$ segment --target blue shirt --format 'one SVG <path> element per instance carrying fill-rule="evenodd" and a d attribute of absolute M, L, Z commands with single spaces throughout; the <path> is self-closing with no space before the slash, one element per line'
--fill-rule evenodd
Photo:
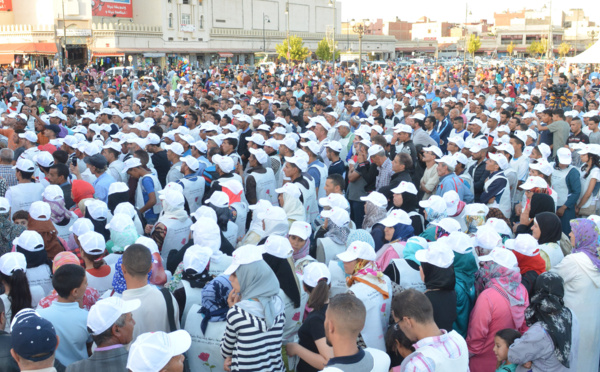
<path fill-rule="evenodd" d="M 114 178 L 106 172 L 99 177 L 94 181 L 93 186 L 95 190 L 95 195 L 94 193 L 95 198 L 101 200 L 107 204 L 108 198 L 108 191 L 111 184 L 116 182 Z"/>
<path fill-rule="evenodd" d="M 52 323 L 60 340 L 56 353 L 56 357 L 63 365 L 68 366 L 73 363 L 88 358 L 87 349 L 87 343 L 92 341 L 87 329 L 87 321 L 88 313 L 86 310 L 79 308 L 79 304 L 75 302 L 69 303 L 53 302 L 48 308 L 36 310 L 40 316 L 46 319 Z"/>
<path fill-rule="evenodd" d="M 309 164 L 308 163 L 308 168 L 307 173 L 311 175 L 315 182 L 315 187 L 318 188 L 320 187 L 321 175 L 320 171 L 315 167 L 320 167 L 320 168 L 324 167 L 324 164 L 318 160 L 315 160 L 315 161 Z"/>
<path fill-rule="evenodd" d="M 470 203 L 474 201 L 474 196 L 471 192 L 469 186 L 464 183 L 464 181 L 453 172 L 442 177 L 439 182 L 438 188 L 435 195 L 442 196 L 448 191 L 453 190 L 457 192 L 459 196 L 460 200 L 466 203 Z"/>
<path fill-rule="evenodd" d="M 154 183 L 151 177 L 144 177 L 141 179 L 142 185 L 142 193 L 144 205 L 149 201 L 149 194 L 155 192 L 154 187 Z M 153 208 L 149 208 L 144 214 L 146 218 L 154 219 L 159 216 L 155 213 L 154 214 Z M 157 204 L 158 202 L 158 197 L 156 194 Z"/>

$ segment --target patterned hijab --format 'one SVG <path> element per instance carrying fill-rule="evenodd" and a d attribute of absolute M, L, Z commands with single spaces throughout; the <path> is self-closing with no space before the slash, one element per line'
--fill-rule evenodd
<path fill-rule="evenodd" d="M 531 326 L 535 323 L 540 322 L 545 331 L 550 335 L 554 345 L 554 353 L 561 364 L 567 368 L 570 368 L 569 358 L 571 350 L 572 322 L 572 314 L 570 310 L 564 306 L 564 282 L 561 276 L 553 272 L 545 272 L 538 277 L 535 283 L 534 290 L 530 305 L 526 310 L 525 314 L 527 326 Z"/>
<path fill-rule="evenodd" d="M 378 292 L 382 294 L 384 299 L 388 299 L 389 296 L 387 284 L 383 279 L 383 274 L 375 262 L 362 259 L 358 259 L 354 271 L 353 275 L 346 278 L 346 283 L 349 289 L 356 281 L 362 283 L 374 289 Z"/>
<path fill-rule="evenodd" d="M 363 222 L 362 227 L 365 230 L 370 228 L 377 223 L 386 218 L 387 214 L 385 207 L 379 207 L 367 200 L 366 205 L 366 211 Z"/>
<path fill-rule="evenodd" d="M 358 229 L 351 231 L 346 241 L 346 247 L 348 247 L 350 243 L 357 241 L 359 241 L 367 243 L 373 247 L 374 246 L 375 246 L 374 240 L 371 234 L 367 231 L 363 229 Z"/>
<path fill-rule="evenodd" d="M 345 226 L 339 226 L 334 223 L 329 219 L 328 230 L 324 236 L 329 238 L 337 244 L 345 245 L 349 234 L 350 230 L 347 223 Z"/>
<path fill-rule="evenodd" d="M 570 220 L 571 229 L 575 237 L 575 246 L 572 251 L 572 253 L 582 252 L 587 255 L 595 266 L 600 269 L 600 264 L 598 240 L 599 234 L 600 232 L 596 224 L 591 220 L 580 218 L 578 219 Z"/>
<path fill-rule="evenodd" d="M 204 286 L 201 293 L 201 307 L 199 311 L 204 316 L 200 326 L 203 334 L 205 333 L 209 321 L 214 322 L 224 321 L 229 310 L 227 299 L 229 294 L 232 289 L 232 286 L 227 276 L 222 275 L 215 278 Z"/>
<path fill-rule="evenodd" d="M 49 204 L 51 211 L 51 216 L 50 218 L 53 223 L 57 224 L 61 222 L 66 219 L 70 219 L 70 211 L 66 208 L 64 199 L 53 200 L 49 200 L 43 197 L 43 201 Z"/>

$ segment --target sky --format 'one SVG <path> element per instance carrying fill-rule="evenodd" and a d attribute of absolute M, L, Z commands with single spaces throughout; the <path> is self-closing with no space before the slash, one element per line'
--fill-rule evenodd
<path fill-rule="evenodd" d="M 369 19 L 382 18 L 386 19 L 397 16 L 400 20 L 413 22 L 425 15 L 434 21 L 464 22 L 466 0 L 430 0 L 413 3 L 408 1 L 388 0 L 336 0 L 342 4 L 342 20 L 370 18 Z M 541 9 L 549 1 L 539 0 L 503 0 L 499 2 L 481 0 L 477 1 L 468 1 L 468 7 L 472 14 L 468 18 L 468 22 L 473 22 L 482 19 L 487 19 L 489 23 L 493 23 L 494 12 L 499 13 L 508 10 L 515 11 L 523 9 L 523 3 L 527 3 L 527 9 Z M 566 10 L 573 8 L 582 8 L 591 21 L 600 22 L 600 1 L 584 0 L 556 0 L 552 1 L 553 15 L 556 9 Z M 421 3 L 424 7 L 411 5 Z"/>

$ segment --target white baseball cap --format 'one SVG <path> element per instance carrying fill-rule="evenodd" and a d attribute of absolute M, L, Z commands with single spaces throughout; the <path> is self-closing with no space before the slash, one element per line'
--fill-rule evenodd
<path fill-rule="evenodd" d="M 233 252 L 232 257 L 232 263 L 228 268 L 224 270 L 223 275 L 230 275 L 234 273 L 241 265 L 248 264 L 259 261 L 263 260 L 263 250 L 259 248 L 255 245 L 245 245 L 238 248 Z"/>
<path fill-rule="evenodd" d="M 123 170 L 126 172 L 131 169 L 142 166 L 141 162 L 139 158 L 132 157 L 124 162 L 124 166 Z"/>
<path fill-rule="evenodd" d="M 15 270 L 20 270 L 26 272 L 27 263 L 26 258 L 24 254 L 19 252 L 8 252 L 0 256 L 0 272 L 7 276 L 12 276 Z"/>
<path fill-rule="evenodd" d="M 106 244 L 105 240 L 102 234 L 98 233 L 94 231 L 90 230 L 78 236 L 81 247 L 87 254 L 92 255 L 99 255 L 105 253 Z M 126 217 L 131 220 L 128 216 L 122 215 Z"/>
<path fill-rule="evenodd" d="M 447 232 L 449 233 L 457 231 L 461 231 L 461 227 L 459 222 L 456 219 L 447 217 L 442 219 L 439 221 L 430 223 L 433 225 L 438 226 L 443 229 Z"/>
<path fill-rule="evenodd" d="M 44 167 L 48 168 L 54 165 L 54 159 L 51 153 L 47 151 L 39 151 L 34 157 L 35 162 L 41 166 Z"/>
<path fill-rule="evenodd" d="M 587 154 L 600 155 L 600 145 L 596 144 L 584 144 L 580 150 L 579 151 L 579 155 Z"/>
<path fill-rule="evenodd" d="M 267 253 L 276 257 L 284 259 L 291 257 L 293 250 L 290 241 L 286 238 L 282 236 L 274 235 L 269 236 L 261 247 L 264 253 Z"/>
<path fill-rule="evenodd" d="M 44 199 L 51 201 L 64 200 L 64 193 L 60 186 L 56 185 L 48 185 L 44 190 L 43 194 L 42 195 Z"/>
<path fill-rule="evenodd" d="M 531 176 L 527 178 L 527 180 L 519 187 L 525 190 L 530 190 L 534 188 L 541 188 L 545 189 L 549 187 L 548 186 L 547 182 L 541 177 L 537 176 Z"/>
<path fill-rule="evenodd" d="M 86 211 L 89 211 L 90 215 L 93 219 L 100 220 L 106 220 L 108 217 L 108 209 L 107 205 L 103 201 L 95 199 L 85 200 Z"/>
<path fill-rule="evenodd" d="M 369 159 L 374 155 L 378 154 L 385 151 L 381 145 L 372 145 L 368 150 L 368 157 Z"/>
<path fill-rule="evenodd" d="M 326 283 L 330 285 L 331 279 L 331 274 L 328 268 L 324 263 L 318 262 L 312 262 L 305 267 L 303 273 L 302 279 L 304 283 L 308 286 L 313 288 L 317 286 L 318 282 L 322 280 L 322 279 L 326 279 Z"/>
<path fill-rule="evenodd" d="M 208 264 L 213 253 L 212 249 L 208 247 L 204 247 L 197 244 L 194 244 L 186 250 L 182 262 L 183 266 L 183 270 L 191 269 L 198 273 L 204 272 Z"/>
<path fill-rule="evenodd" d="M 166 333 L 161 331 L 145 333 L 138 336 L 131 345 L 126 368 L 132 372 L 157 372 L 163 369 L 173 357 L 184 353 L 191 347 L 191 336 L 186 330 L 179 330 L 170 333 Z"/>
<path fill-rule="evenodd" d="M 290 163 L 295 165 L 299 168 L 301 172 L 306 172 L 308 167 L 308 165 L 307 160 L 302 157 L 298 155 L 296 155 L 292 157 L 285 157 L 285 160 Z"/>
<path fill-rule="evenodd" d="M 182 145 L 181 144 L 177 142 L 174 142 L 169 145 L 166 145 L 165 144 L 164 149 L 168 151 L 169 150 L 176 154 L 177 155 L 181 156 L 184 152 L 184 149 Z"/>
<path fill-rule="evenodd" d="M 42 201 L 36 201 L 31 204 L 29 208 L 29 213 L 30 217 L 37 221 L 46 221 L 50 220 L 51 214 L 51 209 L 50 205 L 46 202 Z"/>
<path fill-rule="evenodd" d="M 410 125 L 404 124 L 398 124 L 395 129 L 394 132 L 397 133 L 403 133 L 401 132 L 412 134 L 413 132 L 412 126 L 411 128 Z"/>
<path fill-rule="evenodd" d="M 249 152 L 253 155 L 254 155 L 259 164 L 264 164 L 268 162 L 269 157 L 266 152 L 262 149 L 259 149 L 249 148 Z"/>
<path fill-rule="evenodd" d="M 34 131 L 27 131 L 26 132 L 18 134 L 19 139 L 20 138 L 23 138 L 33 143 L 36 143 L 38 140 L 38 138 Z"/>
<path fill-rule="evenodd" d="M 0 213 L 8 213 L 10 210 L 11 206 L 9 200 L 4 197 L 0 197 Z"/>
<path fill-rule="evenodd" d="M 94 226 L 92 222 L 87 218 L 78 218 L 69 229 L 70 232 L 77 236 L 80 236 L 89 231 L 94 231 Z"/>
<path fill-rule="evenodd" d="M 425 115 L 421 113 L 417 113 L 409 117 L 410 119 L 425 120 Z"/>
<path fill-rule="evenodd" d="M 180 206 L 182 209 L 185 203 L 185 198 L 181 192 L 177 192 L 172 190 L 168 190 L 164 192 L 159 194 L 159 198 L 160 200 L 164 200 L 170 205 L 175 207 Z"/>
<path fill-rule="evenodd" d="M 460 163 L 464 165 L 467 165 L 468 161 L 468 159 L 465 154 L 462 153 L 462 152 L 458 152 L 454 154 L 454 158 L 456 159 L 458 165 L 458 163 Z"/>
<path fill-rule="evenodd" d="M 510 155 L 514 157 L 514 147 L 511 145 L 506 143 L 502 143 L 499 145 L 494 147 L 498 150 L 508 152 Z"/>
<path fill-rule="evenodd" d="M 318 156 L 321 152 L 321 146 L 315 141 L 308 141 L 300 144 L 301 146 L 306 147 L 315 155 Z"/>
<path fill-rule="evenodd" d="M 301 191 L 295 183 L 289 182 L 285 184 L 280 188 L 275 189 L 276 192 L 280 194 L 282 193 L 286 193 L 293 197 L 294 198 L 299 198 L 301 195 Z"/>
<path fill-rule="evenodd" d="M 423 151 L 428 152 L 433 152 L 437 157 L 439 159 L 443 157 L 443 154 L 440 148 L 436 146 L 431 146 L 423 148 Z"/>
<path fill-rule="evenodd" d="M 327 218 L 336 225 L 340 227 L 346 226 L 349 223 L 350 219 L 348 212 L 344 209 L 334 207 L 327 210 L 324 210 L 320 213 L 323 218 Z"/>
<path fill-rule="evenodd" d="M 431 195 L 427 200 L 423 200 L 419 202 L 419 205 L 423 208 L 430 208 L 438 212 L 442 212 L 446 211 L 447 208 L 445 200 L 440 196 L 436 195 Z"/>
<path fill-rule="evenodd" d="M 504 243 L 505 248 L 518 252 L 526 256 L 536 256 L 539 252 L 539 246 L 538 242 L 532 235 L 528 234 L 518 234 L 515 239 L 507 239 Z"/>
<path fill-rule="evenodd" d="M 215 191 L 211 196 L 210 198 L 205 201 L 205 204 L 212 204 L 218 208 L 225 208 L 229 206 L 229 198 L 226 193 L 225 193 L 221 191 Z"/>
<path fill-rule="evenodd" d="M 117 232 L 121 232 L 125 231 L 125 229 L 129 227 L 134 226 L 133 220 L 130 215 L 123 213 L 115 213 L 110 222 L 106 224 L 106 228 L 110 230 L 114 230 Z"/>
<path fill-rule="evenodd" d="M 453 136 L 455 137 L 450 137 L 448 140 L 449 144 L 451 142 L 455 144 L 461 149 L 464 147 L 465 143 L 464 138 L 461 136 Z"/>
<path fill-rule="evenodd" d="M 376 254 L 374 248 L 369 244 L 365 242 L 361 241 L 355 241 L 350 243 L 345 251 L 336 256 L 343 262 L 350 262 L 358 259 L 362 259 L 372 261 L 376 259 Z"/>
<path fill-rule="evenodd" d="M 460 202 L 460 197 L 458 194 L 455 190 L 449 190 L 444 193 L 443 198 L 446 204 L 446 211 L 449 217 L 450 216 L 454 216 L 457 214 L 459 202 Z"/>
<path fill-rule="evenodd" d="M 33 162 L 31 160 L 23 158 L 19 158 L 16 163 L 17 164 L 11 168 L 16 169 L 17 169 L 24 172 L 34 172 L 35 170 L 35 166 Z"/>
<path fill-rule="evenodd" d="M 508 249 L 500 247 L 495 247 L 488 255 L 480 256 L 478 261 L 492 261 L 506 268 L 514 270 L 514 269 L 518 269 L 518 262 L 513 252 Z"/>
<path fill-rule="evenodd" d="M 558 162 L 565 165 L 570 165 L 572 161 L 572 158 L 570 150 L 566 148 L 561 148 L 557 150 L 557 154 Z"/>
<path fill-rule="evenodd" d="M 287 219 L 287 215 L 284 209 L 278 206 L 270 206 L 265 210 L 264 210 L 257 214 L 257 217 L 262 220 L 278 220 L 282 221 Z"/>
<path fill-rule="evenodd" d="M 319 205 L 323 207 L 334 207 L 338 208 L 349 209 L 349 202 L 343 194 L 332 193 L 327 196 L 319 199 Z"/>
<path fill-rule="evenodd" d="M 507 168 L 508 166 L 508 162 L 506 158 L 503 154 L 496 154 L 493 153 L 489 154 L 489 159 L 494 161 L 495 162 L 499 165 L 500 170 L 503 170 Z"/>
<path fill-rule="evenodd" d="M 453 263 L 454 259 L 454 254 L 452 250 L 448 247 L 447 243 L 448 237 L 443 237 L 435 241 L 429 243 L 427 249 L 421 249 L 415 252 L 415 258 L 421 263 L 425 262 L 440 268 L 446 268 L 450 267 Z"/>
<path fill-rule="evenodd" d="M 374 191 L 375 192 L 371 192 L 368 196 L 364 196 L 360 197 L 361 201 L 367 202 L 371 202 L 372 203 L 378 207 L 383 207 L 387 206 L 388 202 L 386 197 L 381 193 Z"/>
<path fill-rule="evenodd" d="M 186 156 L 181 158 L 180 160 L 186 164 L 190 169 L 191 171 L 196 172 L 199 168 L 199 163 L 197 159 L 190 155 L 188 155 Z"/>
<path fill-rule="evenodd" d="M 92 330 L 92 335 L 98 335 L 111 328 L 121 315 L 129 313 L 137 309 L 141 306 L 141 302 L 139 299 L 125 300 L 116 296 L 98 300 L 90 309 L 87 320 L 87 327 Z"/>
<path fill-rule="evenodd" d="M 460 254 L 464 254 L 472 250 L 473 246 L 472 239 L 466 233 L 458 231 L 454 231 L 449 234 L 447 240 L 445 240 L 447 246 L 455 252 Z"/>
<path fill-rule="evenodd" d="M 257 133 L 255 133 L 251 136 L 247 138 L 247 142 L 252 142 L 260 146 L 264 146 L 265 140 L 263 136 Z"/>
<path fill-rule="evenodd" d="M 290 227 L 288 234 L 289 235 L 297 236 L 304 240 L 307 240 L 310 236 L 312 232 L 311 226 L 307 222 L 301 221 L 294 221 Z"/>
<path fill-rule="evenodd" d="M 553 171 L 553 167 L 549 164 L 547 160 L 540 158 L 536 162 L 529 165 L 530 169 L 532 169 L 536 170 L 540 172 L 546 176 L 550 176 L 551 175 Z"/>
<path fill-rule="evenodd" d="M 501 244 L 501 237 L 494 227 L 488 225 L 484 225 L 478 227 L 475 237 L 475 241 L 474 242 L 476 246 L 486 249 L 493 249 Z"/>
<path fill-rule="evenodd" d="M 342 145 L 337 141 L 331 141 L 325 146 L 333 151 L 338 153 L 342 151 Z"/>
<path fill-rule="evenodd" d="M 457 161 L 455 157 L 451 155 L 445 155 L 440 159 L 439 159 L 434 160 L 438 163 L 443 163 L 452 168 L 456 167 L 457 163 Z"/>
<path fill-rule="evenodd" d="M 295 140 L 291 137 L 285 137 L 283 140 L 279 141 L 279 145 L 281 146 L 281 145 L 285 146 L 292 151 L 295 151 L 297 148 L 297 144 Z"/>
<path fill-rule="evenodd" d="M 15 239 L 14 238 L 13 244 L 22 248 L 30 252 L 36 252 L 44 250 L 44 242 L 42 236 L 38 232 L 31 230 L 26 230 L 21 233 L 21 235 Z"/>
<path fill-rule="evenodd" d="M 402 181 L 398 186 L 392 189 L 391 190 L 392 193 L 396 194 L 400 194 L 406 192 L 411 193 L 409 194 L 417 195 L 418 192 L 415 186 L 412 182 Z"/>
<path fill-rule="evenodd" d="M 470 147 L 467 146 L 472 153 L 476 153 L 480 151 L 488 148 L 488 141 L 484 139 L 480 138 L 475 140 L 474 140 L 470 146 Z"/>
<path fill-rule="evenodd" d="M 410 225 L 412 224 L 412 221 L 408 215 L 404 210 L 400 209 L 395 209 L 390 212 L 387 217 L 380 221 L 379 221 L 383 226 L 388 227 L 393 227 L 397 225 L 397 224 Z"/>

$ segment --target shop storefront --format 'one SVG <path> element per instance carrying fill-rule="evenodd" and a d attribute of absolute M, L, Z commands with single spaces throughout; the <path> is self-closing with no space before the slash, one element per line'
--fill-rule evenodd
<path fill-rule="evenodd" d="M 55 43 L 16 43 L 14 44 L 0 44 L 0 65 L 4 66 L 9 65 L 20 68 L 26 68 L 31 69 L 36 68 L 40 68 L 52 65 L 57 55 L 57 48 Z"/>

